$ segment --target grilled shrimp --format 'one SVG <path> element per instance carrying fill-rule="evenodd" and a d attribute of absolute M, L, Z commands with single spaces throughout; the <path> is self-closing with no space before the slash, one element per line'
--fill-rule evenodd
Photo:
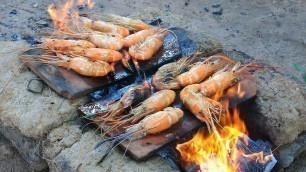
<path fill-rule="evenodd" d="M 137 107 L 131 110 L 129 113 L 129 114 L 133 116 L 129 118 L 128 121 L 130 121 L 133 123 L 144 117 L 148 115 L 159 111 L 169 106 L 174 100 L 176 95 L 174 91 L 170 90 L 163 90 L 155 93 L 150 97 L 143 102 Z"/>
<path fill-rule="evenodd" d="M 253 64 L 249 64 L 243 67 L 242 68 L 240 64 L 236 64 L 230 71 L 221 71 L 212 76 L 211 78 L 199 84 L 201 89 L 200 91 L 203 96 L 210 97 L 217 93 L 222 91 L 228 88 L 238 82 L 239 78 L 246 72 L 247 67 L 251 66 Z"/>
<path fill-rule="evenodd" d="M 96 45 L 97 47 L 107 49 L 115 50 L 119 50 L 124 46 L 124 42 L 123 38 L 116 36 L 112 36 L 100 33 L 99 34 L 95 33 L 90 33 L 92 34 L 86 34 L 89 41 Z"/>
<path fill-rule="evenodd" d="M 190 70 L 176 77 L 176 80 L 181 87 L 184 87 L 188 85 L 199 83 L 207 78 L 217 71 L 225 67 L 226 64 L 225 61 L 229 62 L 234 63 L 234 61 L 225 56 L 219 55 L 215 55 L 210 57 L 203 62 L 201 62 L 192 67 Z M 218 58 L 218 60 L 214 61 L 211 62 L 212 57 L 213 58 Z"/>
<path fill-rule="evenodd" d="M 104 13 L 101 17 L 102 17 L 109 22 L 110 22 L 117 25 L 122 26 L 129 29 L 130 30 L 137 31 L 147 29 L 148 29 L 151 27 L 147 24 L 146 24 L 140 20 L 137 20 L 125 17 L 120 16 L 113 14 Z"/>
<path fill-rule="evenodd" d="M 88 49 L 84 49 L 82 53 L 78 55 L 81 55 L 87 57 L 92 60 L 95 61 L 99 60 L 107 62 L 114 62 L 118 61 L 122 59 L 122 54 L 120 52 L 113 50 L 108 49 L 94 48 L 90 48 Z"/>
<path fill-rule="evenodd" d="M 133 45 L 137 44 L 144 41 L 150 36 L 154 35 L 158 30 L 158 28 L 149 28 L 151 29 L 142 30 L 133 34 L 130 35 L 124 38 L 124 45 L 125 47 L 129 47 Z"/>
<path fill-rule="evenodd" d="M 83 49 L 91 48 L 95 48 L 96 46 L 92 43 L 85 40 L 72 40 L 54 39 L 47 38 L 43 40 L 43 48 L 55 50 L 61 50 L 59 51 L 69 50 L 73 50 L 75 48 L 85 48 Z"/>
<path fill-rule="evenodd" d="M 143 43 L 134 45 L 129 48 L 129 52 L 132 57 L 137 60 L 147 60 L 151 58 L 163 44 L 163 39 L 165 35 L 165 33 L 158 33 L 147 38 Z"/>
<path fill-rule="evenodd" d="M 157 90 L 172 89 L 179 89 L 180 87 L 179 83 L 174 79 L 183 72 L 190 64 L 194 58 L 202 54 L 201 52 L 197 52 L 191 57 L 187 56 L 180 59 L 179 61 L 170 63 L 162 66 L 158 70 L 154 75 L 151 81 L 153 87 L 157 89 Z"/>
<path fill-rule="evenodd" d="M 80 19 L 82 23 L 83 23 L 85 27 L 89 28 L 95 31 L 98 31 L 112 35 L 120 35 L 124 37 L 128 36 L 129 34 L 129 30 L 127 28 L 120 26 L 115 25 L 111 23 L 109 23 L 102 21 L 95 21 L 85 17 L 81 17 Z"/>
<path fill-rule="evenodd" d="M 130 107 L 139 103 L 149 97 L 151 92 L 150 86 L 148 82 L 144 82 L 143 84 L 132 87 L 127 90 L 122 96 L 119 100 L 109 106 L 106 111 L 100 112 L 101 115 L 100 116 L 97 120 L 102 120 L 106 118 L 112 118 L 112 121 L 116 121 L 111 117 L 116 117 L 122 115 L 123 111 Z"/>
<path fill-rule="evenodd" d="M 95 145 L 95 149 L 97 148 L 104 143 L 110 141 L 112 142 L 110 147 L 107 149 L 98 163 L 102 162 L 112 149 L 118 145 L 117 142 L 122 142 L 128 139 L 129 140 L 133 140 L 141 138 L 149 134 L 156 134 L 165 130 L 169 128 L 178 122 L 183 116 L 183 111 L 178 108 L 168 107 L 161 111 L 157 112 L 146 117 L 136 124 L 131 126 L 124 131 L 118 134 L 106 139 L 101 141 Z"/>
<path fill-rule="evenodd" d="M 215 94 L 215 93 L 220 92 L 228 88 L 232 85 L 236 83 L 238 79 L 246 70 L 245 70 L 248 65 L 238 70 L 240 67 L 239 63 L 233 67 L 231 71 L 221 71 L 217 73 L 209 79 L 199 84 L 190 85 L 184 88 L 180 93 L 180 98 L 182 102 L 197 118 L 206 123 L 209 131 L 213 130 L 216 133 L 218 133 L 214 123 L 219 121 L 219 118 L 222 114 L 222 104 L 209 98 Z"/>
<path fill-rule="evenodd" d="M 78 73 L 82 75 L 94 77 L 98 77 L 107 75 L 111 70 L 110 65 L 107 63 L 102 61 L 98 61 L 94 62 L 89 60 L 88 58 L 82 57 L 81 56 L 77 57 L 71 58 L 65 55 L 57 54 L 56 58 L 39 56 L 29 57 L 23 57 L 21 54 L 21 60 L 31 61 L 36 62 L 51 64 L 69 69 L 71 69 Z"/>

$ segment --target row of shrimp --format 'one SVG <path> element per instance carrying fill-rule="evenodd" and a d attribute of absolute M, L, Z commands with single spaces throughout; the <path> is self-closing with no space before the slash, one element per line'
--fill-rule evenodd
<path fill-rule="evenodd" d="M 101 121 L 111 127 L 106 130 L 111 131 L 116 130 L 122 126 L 127 126 L 123 132 L 103 140 L 95 146 L 97 147 L 106 142 L 112 142 L 111 146 L 103 156 L 102 161 L 116 143 L 126 140 L 132 140 L 141 138 L 149 134 L 156 134 L 169 128 L 179 121 L 183 116 L 183 112 L 180 108 L 169 107 L 174 101 L 176 94 L 173 90 L 182 89 L 179 94 L 181 101 L 187 109 L 199 119 L 206 124 L 209 131 L 219 135 L 215 125 L 220 119 L 223 113 L 222 104 L 211 97 L 216 94 L 223 91 L 236 83 L 247 70 L 248 65 L 241 65 L 232 60 L 228 57 L 223 55 L 214 55 L 204 59 L 200 51 L 190 57 L 186 56 L 175 62 L 167 64 L 159 68 L 159 69 L 152 78 L 151 84 L 158 92 L 148 97 L 141 94 L 136 94 L 143 98 L 143 102 L 136 106 L 132 107 L 132 101 L 127 104 L 125 100 L 135 100 L 135 95 L 128 91 L 124 94 L 120 100 L 106 110 L 103 115 L 99 116 L 96 120 Z M 140 88 L 149 90 L 150 84 L 146 82 L 145 83 L 132 89 Z M 130 106 L 130 110 L 124 112 L 126 105 Z"/>
<path fill-rule="evenodd" d="M 137 71 L 140 69 L 136 60 L 149 60 L 162 47 L 164 38 L 168 31 L 164 29 L 146 24 L 140 20 L 136 20 L 112 14 L 103 13 L 99 15 L 106 21 L 98 20 L 94 20 L 86 17 L 82 17 L 73 11 L 73 7 L 67 9 L 66 5 L 57 8 L 54 4 L 49 7 L 48 11 L 53 19 L 55 27 L 55 31 L 51 38 L 46 38 L 42 39 L 42 45 L 36 48 L 43 48 L 47 53 L 40 56 L 29 56 L 24 53 L 20 56 L 23 61 L 32 61 L 51 64 L 74 70 L 76 72 L 82 75 L 94 77 L 104 76 L 111 72 L 115 72 L 115 64 L 120 61 L 127 68 L 133 70 L 130 61 L 132 61 Z"/>

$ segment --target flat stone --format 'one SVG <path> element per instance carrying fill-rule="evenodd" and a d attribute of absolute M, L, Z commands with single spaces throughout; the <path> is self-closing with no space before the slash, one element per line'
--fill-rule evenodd
<path fill-rule="evenodd" d="M 48 157 L 47 160 L 49 167 L 50 171 L 91 171 L 95 172 L 106 171 L 171 171 L 171 167 L 167 164 L 159 157 L 154 157 L 144 162 L 137 162 L 133 160 L 129 157 L 124 155 L 124 151 L 116 147 L 106 158 L 101 164 L 97 164 L 103 153 L 107 148 L 107 144 L 102 145 L 99 149 L 94 150 L 93 148 L 96 143 L 100 140 L 99 134 L 92 130 L 89 131 L 82 134 L 79 126 L 75 125 L 71 125 L 67 124 L 60 127 L 51 131 L 43 145 L 44 149 L 43 154 L 44 157 Z M 69 144 L 65 143 L 69 140 Z"/>
<path fill-rule="evenodd" d="M 42 94 L 31 92 L 27 90 L 27 85 L 30 80 L 37 77 L 28 69 L 22 66 L 17 58 L 20 49 L 24 49 L 28 46 L 23 40 L 18 42 L 0 42 L 1 49 L 0 52 L 0 62 L 1 66 L 0 71 L 2 74 L 0 78 L 0 132 L 9 140 L 10 140 L 24 158 L 30 165 L 30 167 L 36 170 L 41 170 L 48 167 L 41 155 L 41 143 L 45 136 L 50 130 L 59 126 L 66 120 L 70 119 L 77 116 L 77 106 L 83 103 L 86 99 L 68 100 L 61 97 L 48 87 L 44 87 Z M 19 71 L 15 69 L 19 67 Z"/>
<path fill-rule="evenodd" d="M 6 56 L 2 55 L 0 59 L 1 66 L 0 71 L 2 75 L 0 79 L 0 89 L 1 93 L 0 96 L 1 100 L 0 105 L 0 119 L 4 125 L 17 129 L 25 136 L 38 139 L 44 136 L 50 130 L 62 124 L 66 120 L 75 117 L 76 115 L 77 106 L 83 103 L 85 99 L 67 100 L 57 94 L 48 87 L 43 90 L 42 94 L 39 94 L 28 91 L 26 86 L 30 80 L 38 77 L 26 68 L 21 68 L 19 73 L 12 70 L 21 65 L 20 64 L 17 57 L 19 52 L 17 52 L 11 48 L 18 49 L 25 48 L 26 44 L 22 41 L 23 43 L 0 42 L 2 48 L 0 53 L 3 54 L 7 51 Z"/>
<path fill-rule="evenodd" d="M 255 130 L 260 132 L 265 135 L 269 137 L 270 141 L 276 146 L 283 145 L 289 143 L 293 141 L 297 138 L 299 134 L 306 130 L 306 124 L 305 126 L 306 116 L 306 103 L 305 98 L 298 84 L 291 80 L 286 78 L 278 72 L 269 68 L 265 68 L 257 71 L 254 76 L 257 82 L 257 95 L 255 100 L 255 104 L 250 105 L 246 108 L 249 108 L 248 115 L 251 118 L 246 118 L 249 124 L 254 126 Z"/>

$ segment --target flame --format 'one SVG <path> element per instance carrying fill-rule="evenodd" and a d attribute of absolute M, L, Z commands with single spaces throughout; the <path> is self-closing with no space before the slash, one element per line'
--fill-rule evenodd
<path fill-rule="evenodd" d="M 185 162 L 197 164 L 202 171 L 233 172 L 240 168 L 238 159 L 243 156 L 249 158 L 254 161 L 262 163 L 269 161 L 272 155 L 264 156 L 263 152 L 254 153 L 247 155 L 243 150 L 238 148 L 237 143 L 243 143 L 248 144 L 248 140 L 246 136 L 248 135 L 247 129 L 244 121 L 240 119 L 239 114 L 240 114 L 238 108 L 235 108 L 232 110 L 229 109 L 229 101 L 223 102 L 225 110 L 226 108 L 225 115 L 220 119 L 219 135 L 213 134 L 214 133 L 209 134 L 208 132 L 201 128 L 192 139 L 187 142 L 180 144 L 178 144 L 176 148 L 180 153 Z M 230 89 L 226 92 L 240 98 L 244 96 L 245 92 L 243 92 L 239 84 L 236 88 Z M 213 97 L 214 100 L 218 100 L 222 97 L 223 93 L 219 93 Z"/>
<path fill-rule="evenodd" d="M 79 16 L 79 13 L 76 7 L 81 6 L 86 6 L 91 9 L 94 5 L 95 3 L 90 0 L 78 0 L 76 3 L 75 0 L 68 0 L 67 2 L 63 4 L 59 3 L 55 5 L 56 4 L 51 4 L 48 8 L 48 10 L 47 10 L 50 15 L 52 20 L 53 20 L 55 27 L 56 28 L 60 30 L 64 30 L 66 28 L 73 22 L 77 20 Z"/>

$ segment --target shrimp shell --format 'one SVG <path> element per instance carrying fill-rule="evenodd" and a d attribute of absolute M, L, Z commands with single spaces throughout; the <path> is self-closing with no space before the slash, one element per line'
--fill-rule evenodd
<path fill-rule="evenodd" d="M 134 109 L 133 109 L 128 113 L 133 115 L 132 122 L 133 122 L 137 121 L 143 117 L 148 115 L 159 111 L 167 107 L 174 102 L 175 97 L 176 95 L 174 91 L 170 90 L 162 90 L 153 94 L 152 96 L 147 99 L 139 106 Z"/>
<path fill-rule="evenodd" d="M 114 62 L 118 61 L 122 59 L 122 54 L 120 52 L 113 50 L 108 49 L 94 48 L 84 49 L 84 56 L 88 57 L 89 58 L 94 61 L 101 60 L 101 61 L 110 62 Z"/>
<path fill-rule="evenodd" d="M 168 107 L 161 111 L 157 112 L 146 117 L 138 123 L 126 129 L 126 133 L 135 133 L 129 139 L 131 140 L 138 139 L 147 135 L 148 134 L 155 134 L 165 130 L 169 128 L 179 121 L 183 116 L 183 111 L 178 108 Z"/>
<path fill-rule="evenodd" d="M 61 60 L 55 63 L 56 65 L 67 68 L 67 69 L 71 69 L 78 73 L 82 75 L 94 77 L 99 77 L 107 75 L 111 70 L 110 66 L 108 63 L 101 61 L 94 61 L 96 62 L 90 61 L 88 58 L 82 57 L 67 58 L 66 56 L 65 60 Z"/>
<path fill-rule="evenodd" d="M 203 62 L 201 62 L 198 64 L 192 67 L 189 71 L 182 74 L 176 77 L 176 80 L 182 88 L 188 85 L 199 83 L 204 80 L 206 79 L 217 71 L 225 67 L 227 63 L 226 64 L 225 60 L 229 62 L 233 63 L 235 62 L 225 56 L 217 55 L 215 55 L 210 57 Z M 207 61 L 213 58 L 221 58 L 219 59 L 217 60 L 212 62 L 204 63 Z M 220 59 L 221 59 L 223 60 L 221 61 Z"/>
<path fill-rule="evenodd" d="M 131 30 L 137 31 L 141 30 L 148 29 L 151 27 L 140 20 L 137 20 L 129 18 L 116 15 L 112 14 L 105 13 L 101 15 L 103 16 L 102 17 L 108 21 L 117 25 L 119 25 L 127 28 Z"/>
<path fill-rule="evenodd" d="M 129 30 L 127 28 L 120 26 L 114 25 L 114 24 L 101 21 L 95 21 L 85 17 L 82 17 L 80 18 L 85 26 L 93 30 L 103 32 L 105 33 L 117 35 L 118 34 L 124 37 L 128 36 L 129 34 Z"/>
<path fill-rule="evenodd" d="M 123 39 L 119 37 L 115 37 L 101 34 L 95 34 L 93 33 L 88 36 L 90 42 L 91 42 L 97 46 L 97 47 L 105 49 L 118 50 L 120 50 L 124 45 L 124 41 Z"/>
<path fill-rule="evenodd" d="M 149 37 L 150 36 L 154 35 L 155 32 L 156 34 L 156 29 L 151 28 L 151 29 L 142 30 L 133 34 L 130 35 L 124 38 L 124 45 L 125 47 L 129 47 L 138 43 L 145 41 L 145 39 Z"/>
<path fill-rule="evenodd" d="M 129 52 L 132 57 L 138 60 L 147 60 L 151 58 L 159 49 L 163 44 L 163 40 L 164 34 L 157 34 L 147 38 L 142 44 L 138 45 L 134 45 L 129 48 Z"/>
<path fill-rule="evenodd" d="M 95 48 L 96 46 L 92 43 L 88 41 L 84 40 L 69 40 L 55 39 L 45 38 L 43 41 L 43 46 L 48 49 L 59 50 L 66 50 L 70 48 L 76 47 L 87 48 Z"/>

